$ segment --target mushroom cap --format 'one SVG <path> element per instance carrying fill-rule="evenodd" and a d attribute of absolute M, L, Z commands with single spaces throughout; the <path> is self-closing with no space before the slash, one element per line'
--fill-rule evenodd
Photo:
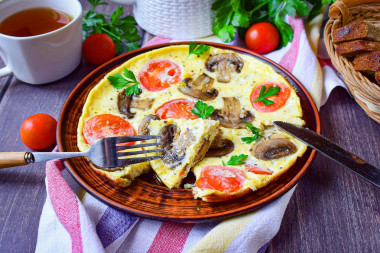
<path fill-rule="evenodd" d="M 263 141 L 258 144 L 254 150 L 253 154 L 257 158 L 263 160 L 269 160 L 276 159 L 290 155 L 296 152 L 297 148 L 295 144 L 293 143 L 288 139 L 284 137 L 279 137 L 281 138 L 274 138 Z"/>
<path fill-rule="evenodd" d="M 226 83 L 230 82 L 231 77 L 231 73 L 235 72 L 240 73 L 241 69 L 243 68 L 244 64 L 243 60 L 236 54 L 230 53 L 218 53 L 220 54 L 211 55 L 206 62 L 206 69 L 212 72 L 217 71 L 218 73 L 217 80 L 222 83 Z"/>
<path fill-rule="evenodd" d="M 148 114 L 143 118 L 138 127 L 138 134 L 141 135 L 149 135 L 150 133 L 149 128 L 149 124 L 151 120 L 160 120 L 160 119 L 157 115 L 153 114 Z"/>
<path fill-rule="evenodd" d="M 198 77 L 194 80 L 191 78 L 186 78 L 181 81 L 187 85 L 185 86 L 181 86 L 177 89 L 181 92 L 186 95 L 194 97 L 205 101 L 215 99 L 218 95 L 218 91 L 214 88 L 212 87 L 214 80 L 213 78 L 204 73 Z"/>

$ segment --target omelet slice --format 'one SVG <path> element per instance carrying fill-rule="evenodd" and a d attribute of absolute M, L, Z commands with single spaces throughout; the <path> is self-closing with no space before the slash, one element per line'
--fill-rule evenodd
<path fill-rule="evenodd" d="M 151 135 L 163 135 L 163 148 L 166 150 L 162 159 L 155 160 L 151 161 L 151 166 L 163 183 L 169 188 L 179 187 L 191 168 L 204 157 L 211 144 L 219 132 L 219 121 L 198 119 L 194 120 L 178 119 L 167 119 L 165 120 L 153 120 L 150 122 L 149 129 Z"/>

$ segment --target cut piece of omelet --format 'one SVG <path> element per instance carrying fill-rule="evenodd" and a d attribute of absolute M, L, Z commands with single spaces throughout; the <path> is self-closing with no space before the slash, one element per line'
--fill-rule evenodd
<path fill-rule="evenodd" d="M 163 141 L 164 157 L 161 159 L 151 161 L 151 166 L 163 183 L 169 188 L 178 187 L 181 185 L 182 181 L 187 175 L 190 170 L 196 163 L 202 159 L 208 150 L 211 144 L 219 132 L 219 121 L 198 119 L 194 120 L 178 119 L 167 119 L 165 120 L 152 120 L 149 125 L 149 130 L 151 135 L 160 135 L 164 137 L 160 140 Z"/>

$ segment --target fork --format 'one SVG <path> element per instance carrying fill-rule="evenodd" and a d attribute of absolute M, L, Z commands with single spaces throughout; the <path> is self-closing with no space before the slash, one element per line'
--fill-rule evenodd
<path fill-rule="evenodd" d="M 0 152 L 0 168 L 4 168 L 25 165 L 32 163 L 42 162 L 57 159 L 63 159 L 84 156 L 89 158 L 94 165 L 104 168 L 114 168 L 158 159 L 163 157 L 163 155 L 136 157 L 128 158 L 128 156 L 136 156 L 134 155 L 165 151 L 162 149 L 153 149 L 124 152 L 129 149 L 140 148 L 154 146 L 159 146 L 163 144 L 159 142 L 128 145 L 126 143 L 131 142 L 148 140 L 161 139 L 163 136 L 138 135 L 136 136 L 124 136 L 108 137 L 96 140 L 87 151 L 83 152 Z"/>

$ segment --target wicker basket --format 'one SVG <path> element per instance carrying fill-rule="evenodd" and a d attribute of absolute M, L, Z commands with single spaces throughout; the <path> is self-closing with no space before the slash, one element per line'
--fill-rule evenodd
<path fill-rule="evenodd" d="M 341 74 L 351 93 L 359 105 L 363 108 L 367 115 L 380 124 L 380 86 L 372 82 L 358 71 L 354 70 L 352 62 L 345 57 L 341 56 L 336 53 L 334 44 L 332 42 L 332 32 L 336 29 L 351 23 L 359 22 L 365 20 L 375 22 L 380 22 L 380 1 L 368 0 L 338 0 L 329 8 L 329 18 L 330 18 L 325 27 L 324 34 L 324 41 L 329 55 L 334 66 Z"/>

